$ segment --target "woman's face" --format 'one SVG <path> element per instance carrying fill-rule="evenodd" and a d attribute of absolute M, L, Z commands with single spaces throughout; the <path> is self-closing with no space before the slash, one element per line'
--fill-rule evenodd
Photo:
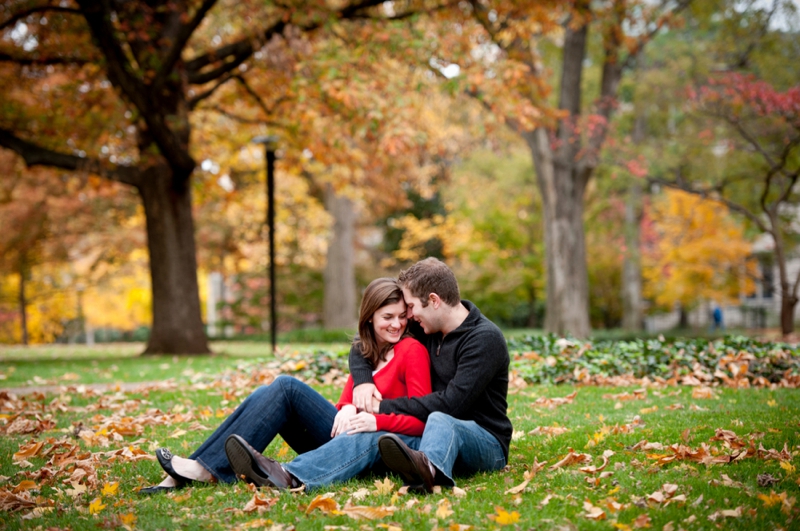
<path fill-rule="evenodd" d="M 372 324 L 377 340 L 379 346 L 381 347 L 388 343 L 397 343 L 405 331 L 407 323 L 406 309 L 406 305 L 404 301 L 399 302 L 381 307 L 373 315 L 372 320 Z"/>

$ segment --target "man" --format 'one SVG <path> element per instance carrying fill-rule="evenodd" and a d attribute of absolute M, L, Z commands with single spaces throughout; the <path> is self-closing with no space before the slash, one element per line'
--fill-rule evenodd
<path fill-rule="evenodd" d="M 410 414 L 427 423 L 424 432 L 413 449 L 393 434 L 382 435 L 378 442 L 381 457 L 388 468 L 397 473 L 414 489 L 431 492 L 434 485 L 454 486 L 453 473 L 466 474 L 502 469 L 506 465 L 513 428 L 507 414 L 507 400 L 509 357 L 505 340 L 500 329 L 485 317 L 473 303 L 461 300 L 458 285 L 453 272 L 442 262 L 434 258 L 428 258 L 401 272 L 398 279 L 408 307 L 409 329 L 428 350 L 431 361 L 432 393 L 426 396 L 383 400 L 373 384 L 371 368 L 357 350 L 351 350 L 349 361 L 355 387 L 354 405 L 369 412 Z"/>

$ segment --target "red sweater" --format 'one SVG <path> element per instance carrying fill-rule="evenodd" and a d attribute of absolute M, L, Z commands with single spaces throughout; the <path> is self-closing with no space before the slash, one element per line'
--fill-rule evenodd
<path fill-rule="evenodd" d="M 417 397 L 431 393 L 430 361 L 427 349 L 418 341 L 412 338 L 404 338 L 394 346 L 394 356 L 388 363 L 373 376 L 374 383 L 384 399 Z M 392 414 L 376 414 L 377 430 L 399 433 L 414 436 L 421 436 L 426 424 L 412 415 Z M 336 406 L 338 410 L 345 405 L 352 404 L 353 390 L 353 378 L 349 376 L 341 396 Z"/>

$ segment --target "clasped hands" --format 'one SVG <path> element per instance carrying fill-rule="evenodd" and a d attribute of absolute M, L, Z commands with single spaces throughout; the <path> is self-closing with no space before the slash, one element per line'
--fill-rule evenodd
<path fill-rule="evenodd" d="M 353 405 L 345 405 L 337 414 L 334 420 L 331 436 L 334 437 L 343 433 L 351 434 L 377 431 L 377 422 L 373 413 L 378 413 L 382 396 L 373 384 L 362 384 L 354 388 Z"/>

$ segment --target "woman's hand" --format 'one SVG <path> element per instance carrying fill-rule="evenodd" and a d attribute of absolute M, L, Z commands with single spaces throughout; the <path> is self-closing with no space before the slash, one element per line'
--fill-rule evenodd
<path fill-rule="evenodd" d="M 365 432 L 373 432 L 377 431 L 377 422 L 376 417 L 372 414 L 364 412 L 361 412 L 349 418 L 349 422 L 350 428 L 347 432 L 348 435 Z"/>
<path fill-rule="evenodd" d="M 366 411 L 369 413 L 378 413 L 379 404 L 382 399 L 382 396 L 375 385 L 371 383 L 365 383 L 355 387 L 353 391 L 353 403 L 359 411 Z"/>
<path fill-rule="evenodd" d="M 337 413 L 335 417 L 331 434 L 331 437 L 335 437 L 340 434 L 347 432 L 350 427 L 350 419 L 357 414 L 357 410 L 355 406 L 349 404 L 342 407 Z"/>

